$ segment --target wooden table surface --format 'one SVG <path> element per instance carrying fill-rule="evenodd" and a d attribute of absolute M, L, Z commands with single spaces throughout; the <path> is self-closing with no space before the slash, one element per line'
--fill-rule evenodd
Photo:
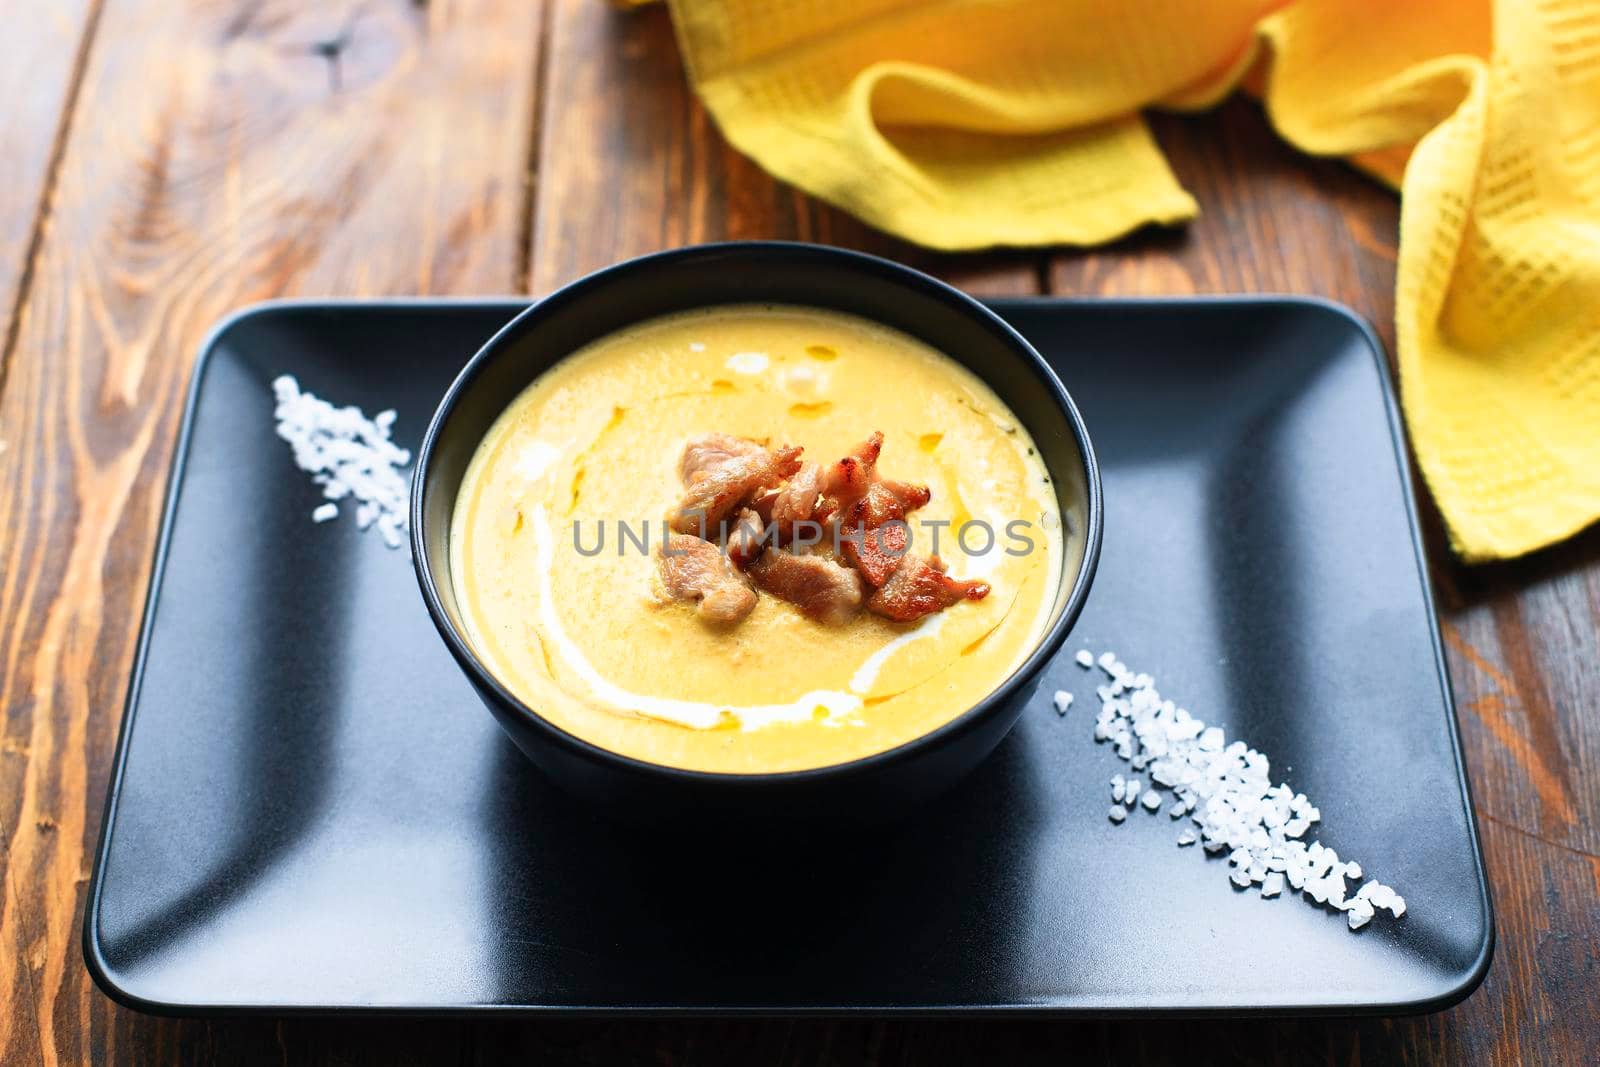
<path fill-rule="evenodd" d="M 0 865 L 0 1063 L 327 1063 L 496 1062 L 513 1056 L 571 1063 L 919 1063 L 1059 1061 L 1075 1054 L 1142 1062 L 1200 1057 L 1301 1062 L 1590 1062 L 1600 1046 L 1600 637 L 1600 533 L 1519 562 L 1467 570 L 1453 565 L 1431 513 L 1429 549 L 1498 921 L 1497 954 L 1485 985 L 1461 1006 L 1433 1016 L 1398 1020 L 1072 1023 L 1012 1022 L 380 1023 L 156 1020 L 116 1007 L 93 986 L 80 957 L 81 912 L 185 387 L 201 335 L 227 311 L 266 297 L 539 293 L 627 255 L 721 238 L 795 238 L 879 251 L 981 294 L 1169 294 L 1272 291 L 1325 295 L 1359 309 L 1391 345 L 1397 200 L 1337 162 L 1305 160 L 1278 141 L 1255 104 L 1237 99 L 1208 116 L 1156 118 L 1160 140 L 1205 214 L 1183 231 L 1145 232 L 1105 249 L 953 256 L 928 253 L 890 239 L 768 177 L 729 148 L 685 87 L 669 23 L 660 9 L 622 15 L 593 0 L 42 0 L 9 5 L 0 61 L 0 549 Z"/>

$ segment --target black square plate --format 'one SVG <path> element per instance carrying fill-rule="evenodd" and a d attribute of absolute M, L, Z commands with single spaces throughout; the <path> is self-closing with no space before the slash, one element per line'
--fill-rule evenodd
<path fill-rule="evenodd" d="M 1107 509 L 1103 562 L 1087 611 L 1044 684 L 1081 697 L 1063 719 L 1044 696 L 975 776 L 908 827 L 866 842 L 768 848 L 775 864 L 719 863 L 723 841 L 676 848 L 611 829 L 544 784 L 481 707 L 429 624 L 407 558 L 349 520 L 313 525 L 317 492 L 274 434 L 270 381 L 285 371 L 330 401 L 398 410 L 397 439 L 413 448 L 441 392 L 476 346 L 523 305 L 515 302 L 289 303 L 254 308 L 220 326 L 200 356 L 184 427 L 86 915 L 86 957 L 101 986 L 122 1003 L 158 1012 L 362 1012 L 876 1013 L 1389 1012 L 1440 1008 L 1466 995 L 1484 976 L 1493 928 L 1394 406 L 1378 342 L 1359 319 L 1320 301 L 1272 298 L 1165 301 L 1001 301 L 994 305 L 1050 358 L 1082 408 L 1103 461 Z M 1341 914 L 1232 888 L 1224 860 L 1172 844 L 1178 828 L 1161 814 L 1108 823 L 1108 777 L 1127 767 L 1091 739 L 1095 682 L 1070 659 L 1085 643 L 1155 675 L 1164 692 L 1272 756 L 1275 771 L 1322 806 L 1321 839 L 1405 894 L 1409 914 L 1350 933 Z"/>

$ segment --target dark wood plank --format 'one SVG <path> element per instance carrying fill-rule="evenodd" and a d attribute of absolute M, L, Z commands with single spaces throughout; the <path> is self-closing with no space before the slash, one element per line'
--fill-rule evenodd
<path fill-rule="evenodd" d="M 1149 228 L 1103 248 L 1058 251 L 1051 258 L 1050 291 L 1060 295 L 1178 295 L 1249 292 L 1314 294 L 1347 303 L 1372 322 L 1389 347 L 1393 344 L 1393 288 L 1399 209 L 1398 198 L 1340 161 L 1307 159 L 1275 137 L 1255 103 L 1235 96 L 1214 112 L 1192 116 L 1154 115 L 1152 126 L 1180 181 L 1195 196 L 1202 210 L 1198 218 L 1182 228 Z"/>
<path fill-rule="evenodd" d="M 99 4 L 93 0 L 64 0 L 60 3 L 22 5 L 7 14 L 4 43 L 0 45 L 0 100 L 6 101 L 6 118 L 0 122 L 0 314 L 0 392 L 4 386 L 23 299 L 46 224 L 60 150 L 72 118 L 85 56 L 93 40 Z M 0 933 L 0 989 L 27 990 L 30 995 L 0 995 L 0 1063 L 38 1063 L 46 1057 L 30 969 L 44 949 L 36 927 L 21 920 L 29 887 L 12 878 L 4 850 L 0 853 Z M 0 812 L 5 812 L 21 790 L 27 747 L 0 731 Z M 0 456 L 10 446 L 0 428 Z M 4 816 L 0 814 L 0 835 L 5 832 Z"/>
<path fill-rule="evenodd" d="M 1600 857 L 1600 725 L 1593 711 L 1600 702 L 1600 537 L 1593 533 L 1532 559 L 1453 574 L 1444 630 L 1479 811 L 1558 847 Z"/>
<path fill-rule="evenodd" d="M 540 172 L 531 254 L 531 289 L 539 294 L 621 259 L 683 244 L 720 240 L 777 239 L 816 241 L 890 256 L 987 295 L 1039 293 L 1042 256 L 1032 253 L 961 257 L 943 256 L 907 245 L 771 179 L 728 145 L 688 89 L 664 4 L 627 12 L 593 0 L 555 0 L 541 123 Z"/>
<path fill-rule="evenodd" d="M 5 351 L 14 332 L 18 303 L 48 215 L 46 209 L 63 139 L 75 112 L 74 99 L 99 11 L 99 0 L 61 0 L 51 3 L 19 4 L 6 11 L 4 38 L 0 42 L 0 100 L 5 101 L 5 117 L 0 123 L 0 258 L 0 338 L 0 385 L 4 382 Z"/>
<path fill-rule="evenodd" d="M 37 1044 L 47 1063 L 110 1058 L 228 1061 L 227 1040 L 203 1026 L 160 1023 L 111 1008 L 86 975 L 78 945 L 82 899 L 143 598 L 184 384 L 200 337 L 219 316 L 252 300 L 288 293 L 345 294 L 505 292 L 519 276 L 540 7 L 525 0 L 456 0 L 425 5 L 404 1 L 107 0 L 84 76 L 0 402 L 0 515 L 0 636 L 1 773 L 0 816 L 7 893 L 0 916 L 0 1016 L 9 1023 L 4 1062 L 32 1060 L 22 1038 Z"/>

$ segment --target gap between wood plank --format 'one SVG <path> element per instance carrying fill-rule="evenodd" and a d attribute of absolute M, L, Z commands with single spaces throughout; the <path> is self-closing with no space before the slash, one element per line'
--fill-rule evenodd
<path fill-rule="evenodd" d="M 549 88 L 550 51 L 552 42 L 553 11 L 559 0 L 544 0 L 540 15 L 533 67 L 533 98 L 529 109 L 530 127 L 523 177 L 523 196 L 517 236 L 517 260 L 513 281 L 515 292 L 532 293 L 533 255 L 537 224 L 537 209 L 540 180 L 545 109 Z"/>
<path fill-rule="evenodd" d="M 92 45 L 96 37 L 105 0 L 92 0 L 72 65 L 67 90 L 54 134 L 31 230 L 23 252 L 23 264 L 18 276 L 15 298 L 7 319 L 3 341 L 0 345 L 0 395 L 4 394 L 12 355 L 20 334 L 20 319 L 28 299 L 38 257 L 42 249 L 44 231 L 54 197 Z"/>
<path fill-rule="evenodd" d="M 1474 807 L 1474 813 L 1479 820 L 1490 823 L 1556 850 L 1593 862 L 1600 862 L 1600 855 L 1575 846 L 1565 844 L 1551 839 L 1505 818 L 1489 814 Z"/>
<path fill-rule="evenodd" d="M 1033 262 L 1034 282 L 1037 293 L 1042 296 L 1056 296 L 1053 286 L 1053 273 L 1051 269 L 1050 252 L 1046 250 L 1039 253 Z"/>

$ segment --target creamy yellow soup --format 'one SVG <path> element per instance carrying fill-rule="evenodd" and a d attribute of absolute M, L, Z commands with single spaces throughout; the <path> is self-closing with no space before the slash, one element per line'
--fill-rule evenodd
<path fill-rule="evenodd" d="M 1053 486 L 1025 428 L 987 386 L 956 362 L 902 333 L 846 315 L 796 306 L 736 305 L 661 317 L 599 340 L 560 362 L 513 400 L 479 446 L 464 479 L 451 522 L 451 574 L 470 640 L 485 665 L 504 685 L 555 725 L 600 747 L 653 763 L 706 771 L 752 773 L 790 771 L 843 762 L 896 747 L 955 718 L 996 687 L 1025 659 L 1046 627 L 1061 578 L 1065 536 Z M 878 470 L 886 477 L 928 485 L 932 501 L 908 517 L 912 552 L 940 554 L 953 576 L 989 582 L 990 594 L 911 623 L 896 623 L 863 610 L 842 626 L 826 626 L 765 592 L 748 618 L 734 628 L 708 626 L 695 616 L 695 604 L 666 597 L 658 573 L 665 518 L 683 495 L 676 464 L 687 440 L 713 430 L 803 448 L 805 459 L 831 464 L 874 430 L 885 435 Z"/>

